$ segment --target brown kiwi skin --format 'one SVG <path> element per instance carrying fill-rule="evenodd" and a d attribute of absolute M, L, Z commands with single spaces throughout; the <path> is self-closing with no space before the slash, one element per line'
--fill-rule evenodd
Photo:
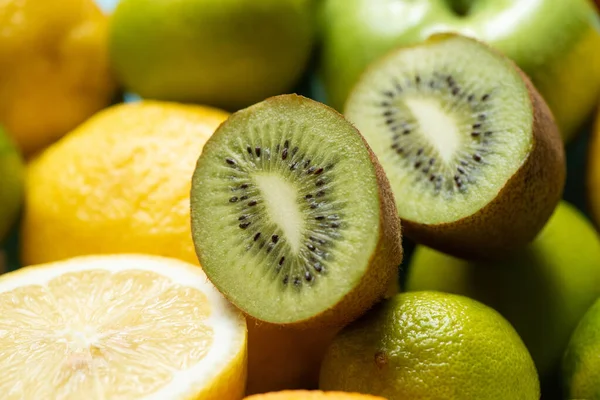
<path fill-rule="evenodd" d="M 283 326 L 257 321 L 251 317 L 247 317 L 248 335 L 248 373 L 246 395 L 293 389 L 318 389 L 320 367 L 326 351 L 335 337 L 343 327 L 313 328 L 301 330 Z M 385 299 L 391 298 L 399 293 L 399 268 L 389 284 Z"/>
<path fill-rule="evenodd" d="M 279 103 L 287 104 L 296 103 L 299 108 L 311 104 L 324 109 L 336 116 L 342 121 L 351 125 L 355 132 L 362 140 L 369 154 L 378 184 L 378 194 L 380 206 L 379 235 L 375 249 L 369 261 L 369 265 L 359 283 L 338 302 L 319 314 L 307 319 L 280 325 L 296 329 L 325 328 L 342 327 L 360 317 L 374 305 L 385 298 L 390 289 L 390 282 L 397 277 L 398 269 L 403 257 L 401 226 L 399 215 L 396 208 L 396 203 L 388 180 L 377 158 L 364 138 L 357 129 L 347 121 L 343 115 L 324 104 L 296 94 L 285 94 L 271 97 L 259 103 L 234 113 L 218 127 L 212 137 L 218 136 L 223 127 L 231 120 L 242 117 L 241 113 L 247 112 L 255 107 L 271 106 L 277 108 Z M 244 313 L 244 309 L 225 293 L 221 293 Z M 201 265 L 202 259 L 196 245 L 196 252 Z M 259 320 L 256 316 L 245 314 L 250 317 Z"/>
<path fill-rule="evenodd" d="M 405 235 L 416 242 L 460 258 L 475 260 L 501 259 L 532 241 L 546 224 L 562 196 L 566 178 L 565 150 L 559 129 L 548 106 L 528 77 L 514 62 L 484 43 L 475 39 L 468 38 L 485 46 L 497 55 L 506 59 L 519 73 L 527 87 L 533 110 L 533 121 L 532 125 L 533 139 L 532 147 L 526 160 L 507 182 L 494 199 L 476 213 L 453 222 L 438 224 L 425 224 L 403 218 L 402 222 Z M 460 36 L 452 33 L 441 33 L 430 36 L 425 43 L 429 43 Z M 400 49 L 396 48 L 383 58 L 390 57 Z M 377 68 L 377 63 L 370 68 Z"/>

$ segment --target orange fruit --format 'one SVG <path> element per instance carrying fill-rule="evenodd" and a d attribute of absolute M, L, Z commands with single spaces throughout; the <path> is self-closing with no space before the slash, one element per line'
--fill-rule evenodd
<path fill-rule="evenodd" d="M 304 391 L 301 390 L 297 391 L 285 391 L 254 395 L 246 398 L 245 400 L 386 400 L 381 397 L 355 393 L 335 392 L 311 391 Z"/>

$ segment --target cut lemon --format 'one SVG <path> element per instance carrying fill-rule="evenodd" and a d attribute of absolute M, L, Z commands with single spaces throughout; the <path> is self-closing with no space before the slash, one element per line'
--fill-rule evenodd
<path fill-rule="evenodd" d="M 160 257 L 136 255 L 76 257 L 66 261 L 25 268 L 0 277 L 0 389 L 3 399 L 158 399 L 208 399 L 231 400 L 243 398 L 246 375 L 246 325 L 242 314 L 228 303 L 209 282 L 200 268 L 180 261 Z"/>

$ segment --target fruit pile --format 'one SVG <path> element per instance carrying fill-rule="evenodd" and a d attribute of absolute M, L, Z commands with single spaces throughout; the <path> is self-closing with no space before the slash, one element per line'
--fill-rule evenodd
<path fill-rule="evenodd" d="M 0 3 L 0 291 L 0 399 L 386 400 L 505 400 L 600 399 L 600 237 L 594 222 L 600 226 L 600 121 L 600 51 L 600 9 L 588 0 L 60 0 L 7 0 Z"/>

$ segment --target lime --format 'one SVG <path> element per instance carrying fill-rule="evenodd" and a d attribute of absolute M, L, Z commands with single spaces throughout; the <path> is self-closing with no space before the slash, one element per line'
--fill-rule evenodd
<path fill-rule="evenodd" d="M 525 249 L 501 262 L 489 263 L 475 263 L 448 256 L 425 247 L 418 247 L 410 265 L 406 286 L 407 290 L 434 290 L 464 295 L 480 301 L 497 310 L 513 325 L 530 351 L 542 379 L 554 379 L 570 335 L 585 312 L 600 294 L 600 240 L 593 226 L 579 211 L 566 202 L 562 202 L 538 237 Z"/>
<path fill-rule="evenodd" d="M 511 325 L 497 312 L 481 303 L 462 296 L 433 292 L 412 292 L 398 295 L 380 305 L 364 317 L 343 330 L 334 340 L 327 352 L 321 368 L 320 389 L 350 391 L 377 395 L 390 399 L 410 400 L 414 399 L 425 400 L 467 399 L 538 400 L 540 395 L 539 381 L 534 364 L 525 346 Z"/>
<path fill-rule="evenodd" d="M 563 365 L 563 373 L 566 393 L 565 394 L 567 399 L 577 399 L 596 400 L 600 399 L 600 300 L 598 300 L 587 312 L 581 320 L 572 336 L 564 356 Z"/>

